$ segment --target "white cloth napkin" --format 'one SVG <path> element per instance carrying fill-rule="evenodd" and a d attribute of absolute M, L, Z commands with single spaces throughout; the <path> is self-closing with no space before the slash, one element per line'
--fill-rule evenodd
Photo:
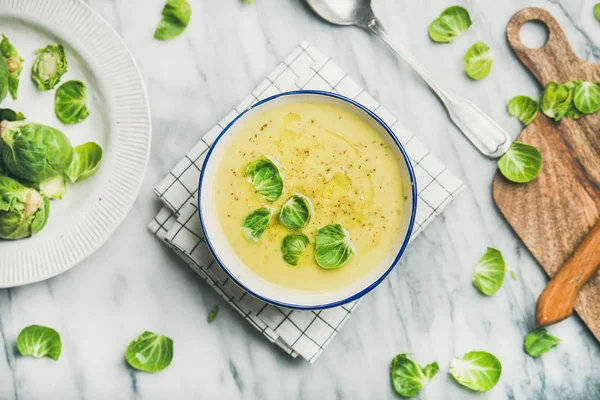
<path fill-rule="evenodd" d="M 304 41 L 259 84 L 257 88 L 208 132 L 201 139 L 155 188 L 155 193 L 165 205 L 147 227 L 183 259 L 250 323 L 270 340 L 295 358 L 298 354 L 310 362 L 315 361 L 356 308 L 358 300 L 338 307 L 323 310 L 307 311 L 292 310 L 272 306 L 246 293 L 231 280 L 215 262 L 204 240 L 199 222 L 196 196 L 200 172 L 208 148 L 227 124 L 240 113 L 258 101 L 285 91 L 303 89 L 324 90 L 338 93 L 355 100 L 372 110 L 389 125 L 405 148 L 415 169 L 419 194 L 416 222 L 411 241 L 415 239 L 442 211 L 464 187 L 463 183 L 432 155 L 396 118 L 360 87 L 332 61 Z"/>

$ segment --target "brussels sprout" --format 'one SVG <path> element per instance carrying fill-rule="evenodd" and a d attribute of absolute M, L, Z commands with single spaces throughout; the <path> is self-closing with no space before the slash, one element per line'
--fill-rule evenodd
<path fill-rule="evenodd" d="M 7 172 L 1 159 L 0 160 L 0 177 L 8 175 L 7 174 Z"/>
<path fill-rule="evenodd" d="M 0 176 L 0 239 L 13 240 L 25 238 L 32 236 L 42 230 L 47 221 L 49 213 L 49 199 L 34 189 L 25 187 L 15 180 L 5 176 Z"/>
<path fill-rule="evenodd" d="M 494 57 L 490 50 L 489 46 L 482 42 L 477 42 L 471 46 L 464 56 L 464 67 L 467 74 L 472 80 L 481 80 L 489 74 L 493 63 Z"/>
<path fill-rule="evenodd" d="M 47 91 L 53 89 L 60 80 L 62 76 L 67 70 L 67 61 L 63 45 L 49 45 L 44 48 L 39 49 L 34 53 L 39 54 L 33 64 L 31 74 L 32 79 L 38 86 L 41 91 Z"/>
<path fill-rule="evenodd" d="M 22 66 L 23 60 L 15 48 L 4 34 L 2 34 L 2 41 L 0 41 L 0 53 L 2 54 L 8 70 L 8 89 L 13 100 L 17 100 L 17 92 L 19 84 L 19 77 L 22 70 Z"/>
<path fill-rule="evenodd" d="M 444 10 L 439 17 L 432 22 L 429 27 L 429 36 L 434 42 L 448 43 L 452 42 L 472 25 L 472 23 L 469 12 L 464 8 L 460 6 L 451 6 Z"/>
<path fill-rule="evenodd" d="M 155 30 L 154 35 L 155 39 L 164 41 L 173 39 L 180 35 L 186 28 L 189 22 L 191 15 L 191 7 L 187 0 L 168 0 L 161 13 L 162 18 Z"/>
<path fill-rule="evenodd" d="M 9 122 L 18 121 L 22 121 L 26 119 L 26 118 L 23 113 L 19 112 L 15 112 L 14 110 L 10 109 L 0 109 L 0 121 L 11 121 Z"/>
<path fill-rule="evenodd" d="M 61 174 L 45 180 L 39 183 L 39 190 L 50 199 L 62 199 L 62 197 L 66 192 L 68 187 L 67 184 L 67 177 L 63 174 Z"/>
<path fill-rule="evenodd" d="M 57 361 L 61 355 L 62 343 L 59 333 L 55 330 L 51 328 L 37 325 L 32 325 L 23 329 L 19 334 L 17 338 L 17 348 L 22 356 L 31 356 L 37 358 L 47 357 Z"/>
<path fill-rule="evenodd" d="M 88 117 L 89 111 L 87 107 L 86 92 L 86 87 L 84 83 L 80 81 L 71 80 L 60 85 L 55 94 L 55 111 L 56 115 L 60 121 L 66 124 L 74 124 L 82 121 Z"/>
<path fill-rule="evenodd" d="M 65 173 L 71 183 L 74 183 L 82 180 L 90 176 L 95 173 L 99 166 L 101 161 L 103 152 L 101 147 L 97 144 L 93 142 L 90 142 L 77 146 L 74 150 L 73 160 Z"/>
<path fill-rule="evenodd" d="M 7 170 L 15 177 L 33 182 L 40 182 L 65 172 L 72 162 L 73 156 L 73 149 L 67 137 L 61 132 L 56 129 L 36 123 L 21 121 L 15 122 L 3 121 L 0 125 L 0 137 L 3 143 L 0 152 L 0 156 L 3 160 Z"/>

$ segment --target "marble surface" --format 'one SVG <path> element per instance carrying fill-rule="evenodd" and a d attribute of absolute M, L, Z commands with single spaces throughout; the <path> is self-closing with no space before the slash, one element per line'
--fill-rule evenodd
<path fill-rule="evenodd" d="M 388 363 L 396 353 L 411 353 L 422 364 L 437 360 L 442 370 L 421 393 L 423 399 L 507 398 L 516 399 L 600 399 L 600 346 L 576 316 L 550 329 L 563 340 L 557 348 L 535 360 L 521 350 L 524 337 L 533 324 L 535 300 L 547 281 L 546 276 L 497 211 L 490 196 L 495 163 L 481 156 L 450 123 L 442 107 L 424 83 L 376 39 L 357 29 L 332 27 L 319 20 L 298 0 L 256 0 L 252 6 L 237 0 L 191 0 L 194 16 L 184 36 L 167 43 L 151 39 L 164 0 L 92 0 L 88 2 L 119 32 L 135 56 L 148 87 L 154 126 L 153 150 L 146 178 L 137 204 L 111 240 L 87 261 L 61 276 L 41 283 L 0 292 L 0 399 L 186 399 L 375 399 L 396 398 L 389 385 Z M 206 324 L 207 312 L 221 300 L 145 228 L 160 206 L 151 189 L 199 137 L 231 108 L 303 38 L 319 47 L 384 104 L 470 187 L 411 245 L 402 261 L 385 282 L 364 299 L 361 307 L 315 364 L 293 359 L 272 345 L 230 309 L 223 307 L 216 323 Z M 600 24 L 593 17 L 591 0 L 530 0 L 480 1 L 468 0 L 373 0 L 374 7 L 391 33 L 438 82 L 476 102 L 516 138 L 521 124 L 506 114 L 505 105 L 516 94 L 536 95 L 540 89 L 506 44 L 504 29 L 512 13 L 532 4 L 546 8 L 560 21 L 577 54 L 586 59 L 600 61 Z M 472 393 L 453 382 L 447 371 L 451 359 L 476 348 L 497 354 L 504 367 L 500 384 L 484 395 Z M 170 368 L 158 374 L 135 373 L 125 365 L 124 352 L 130 340 L 146 329 L 162 333 L 175 339 L 175 358 Z M 470 284 L 474 265 L 489 245 L 500 249 L 520 280 L 507 279 L 502 289 L 491 298 L 484 298 Z M 21 328 L 34 323 L 55 327 L 63 337 L 63 354 L 58 362 L 16 356 L 15 340 Z M 463 4 L 470 10 L 475 25 L 452 45 L 435 45 L 427 39 L 426 25 L 450 4 Z M 490 77 L 480 82 L 469 81 L 462 69 L 462 55 L 475 40 L 488 42 L 497 57 Z M 527 31 L 535 39 L 537 30 Z"/>

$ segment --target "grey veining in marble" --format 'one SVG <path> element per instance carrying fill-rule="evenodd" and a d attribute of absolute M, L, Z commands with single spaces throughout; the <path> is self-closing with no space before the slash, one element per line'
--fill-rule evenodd
<path fill-rule="evenodd" d="M 185 35 L 171 42 L 156 42 L 152 37 L 164 0 L 88 0 L 91 5 L 119 32 L 136 58 L 148 87 L 153 116 L 154 136 L 152 156 L 145 182 L 136 206 L 111 240 L 98 252 L 72 271 L 45 282 L 0 292 L 0 399 L 379 399 L 396 398 L 389 384 L 388 363 L 395 354 L 409 352 L 421 365 L 437 360 L 442 370 L 421 393 L 423 399 L 600 399 L 600 346 L 576 316 L 552 328 L 550 332 L 564 340 L 557 348 L 535 360 L 522 351 L 523 338 L 532 325 L 536 298 L 547 282 L 546 276 L 497 211 L 490 196 L 495 163 L 479 155 L 450 122 L 438 100 L 412 71 L 393 56 L 379 41 L 359 29 L 332 27 L 314 17 L 300 0 L 257 0 L 249 6 L 239 0 L 191 0 L 194 15 Z M 256 85 L 271 68 L 304 38 L 330 56 L 387 107 L 470 187 L 410 247 L 397 269 L 361 303 L 361 307 L 314 365 L 292 359 L 265 340 L 232 311 L 223 306 L 215 324 L 206 324 L 207 313 L 220 299 L 144 227 L 160 207 L 151 189 L 194 142 Z M 592 0 L 373 0 L 375 9 L 391 33 L 437 81 L 477 103 L 516 137 L 522 126 L 506 114 L 505 105 L 514 94 L 538 95 L 539 87 L 511 52 L 505 39 L 505 26 L 511 16 L 522 7 L 534 5 L 548 9 L 563 27 L 577 54 L 586 60 L 600 61 L 600 23 L 594 19 Z M 490 351 L 499 357 L 504 367 L 500 384 L 484 395 L 470 392 L 453 382 L 447 371 L 452 358 L 475 349 Z M 135 373 L 126 366 L 123 354 L 129 342 L 145 329 L 163 333 L 175 339 L 175 358 L 169 369 L 157 374 Z M 472 287 L 471 277 L 475 263 L 489 245 L 500 249 L 520 280 L 507 278 L 502 289 L 491 298 L 483 297 Z M 63 354 L 58 362 L 17 356 L 14 342 L 22 327 L 35 323 L 55 327 L 63 337 Z M 448 45 L 431 44 L 426 27 L 446 6 L 459 3 L 470 9 L 475 24 L 455 43 Z M 476 39 L 489 43 L 496 57 L 491 76 L 479 82 L 470 81 L 463 72 L 462 55 Z"/>

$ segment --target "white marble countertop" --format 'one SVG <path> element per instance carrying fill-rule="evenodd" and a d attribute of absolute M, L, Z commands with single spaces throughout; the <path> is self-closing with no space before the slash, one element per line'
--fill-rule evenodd
<path fill-rule="evenodd" d="M 388 365 L 394 354 L 411 352 L 421 365 L 437 360 L 442 370 L 421 393 L 423 399 L 489 398 L 494 399 L 600 399 L 600 345 L 576 316 L 550 329 L 563 340 L 557 348 L 535 360 L 522 351 L 524 337 L 533 324 L 536 299 L 548 278 L 500 215 L 492 201 L 491 185 L 496 163 L 481 156 L 449 121 L 439 101 L 413 72 L 374 38 L 357 29 L 333 27 L 317 19 L 299 0 L 257 0 L 249 6 L 239 0 L 192 0 L 193 18 L 184 36 L 170 42 L 156 42 L 152 37 L 164 0 L 91 0 L 87 1 L 119 32 L 136 58 L 148 87 L 153 116 L 153 150 L 144 186 L 134 209 L 113 237 L 102 249 L 73 270 L 48 281 L 0 292 L 0 399 L 187 399 L 395 399 L 389 380 Z M 256 85 L 303 38 L 322 49 L 391 111 L 468 185 L 468 189 L 409 248 L 399 267 L 375 290 L 365 298 L 360 308 L 315 364 L 295 360 L 272 345 L 230 309 L 222 307 L 217 322 L 207 325 L 207 312 L 222 300 L 145 228 L 160 206 L 151 189 L 195 141 Z M 600 60 L 600 23 L 593 18 L 593 0 L 528 0 L 482 1 L 464 0 L 373 0 L 374 7 L 391 33 L 440 84 L 476 102 L 516 138 L 522 126 L 504 111 L 508 100 L 516 94 L 538 95 L 539 87 L 512 53 L 505 39 L 505 26 L 511 16 L 521 8 L 535 4 L 549 10 L 562 25 L 577 54 L 587 60 Z M 503 362 L 503 374 L 498 386 L 484 395 L 472 393 L 453 382 L 447 371 L 452 358 L 475 349 L 491 351 Z M 175 340 L 175 359 L 169 368 L 158 374 L 135 373 L 125 365 L 124 352 L 129 342 L 145 329 L 163 333 Z M 473 266 L 489 245 L 500 249 L 520 280 L 507 278 L 502 289 L 491 298 L 484 298 L 471 285 Z M 63 354 L 58 362 L 16 356 L 15 339 L 21 329 L 33 323 L 55 327 L 63 338 Z M 427 36 L 427 26 L 447 5 L 464 4 L 470 11 L 475 24 L 452 45 L 434 45 Z M 489 43 L 496 57 L 491 76 L 479 82 L 470 81 L 463 72 L 462 55 L 476 39 Z"/>

